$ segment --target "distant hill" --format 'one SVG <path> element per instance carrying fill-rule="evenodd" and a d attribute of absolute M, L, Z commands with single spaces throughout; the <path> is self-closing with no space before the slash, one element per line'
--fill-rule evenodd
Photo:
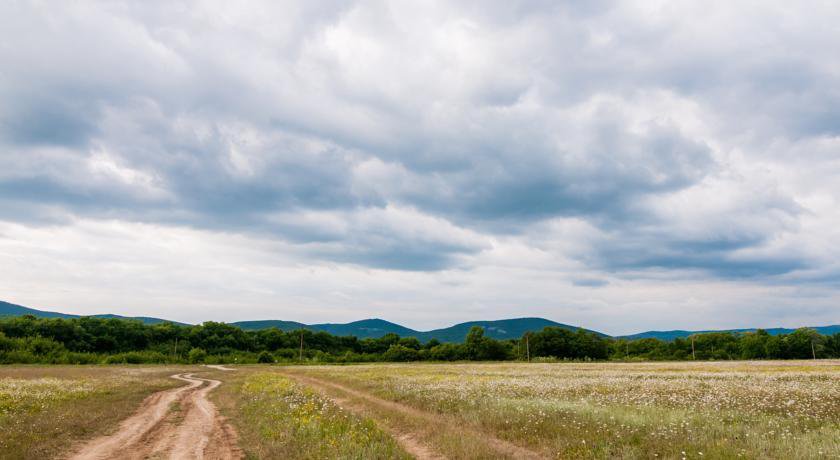
<path fill-rule="evenodd" d="M 281 330 L 288 331 L 304 328 L 315 331 L 321 331 L 340 336 L 355 336 L 359 338 L 378 338 L 390 333 L 395 333 L 402 337 L 415 337 L 424 342 L 434 339 L 444 342 L 462 342 L 472 326 L 482 326 L 487 336 L 500 340 L 521 338 L 528 331 L 534 332 L 550 326 L 576 331 L 578 327 L 557 322 L 542 318 L 515 318 L 492 321 L 474 321 L 457 324 L 449 327 L 427 331 L 418 331 L 381 319 L 367 319 L 346 323 L 326 323 L 309 325 L 295 321 L 271 320 L 242 321 L 229 323 L 245 330 L 258 330 L 276 327 Z M 729 330 L 695 330 L 649 331 L 618 337 L 628 339 L 655 338 L 668 341 L 694 334 L 717 332 L 728 332 L 733 333 L 752 332 L 757 329 L 731 329 Z M 46 318 L 78 318 L 78 315 L 38 310 L 6 302 L 0 301 L 0 316 L 19 316 L 28 314 Z M 128 317 L 111 314 L 90 315 L 101 318 L 114 318 L 139 320 L 147 324 L 166 322 L 183 325 L 185 324 L 158 318 L 146 317 Z M 830 335 L 840 332 L 840 325 L 812 327 L 821 334 Z M 767 328 L 766 331 L 772 335 L 787 334 L 796 330 L 785 328 Z M 604 337 L 608 335 L 595 331 L 590 331 Z"/>
<path fill-rule="evenodd" d="M 501 340 L 508 339 L 518 339 L 528 332 L 540 331 L 546 327 L 556 327 L 576 331 L 578 327 L 556 322 L 542 318 L 518 318 L 512 319 L 489 321 L 475 321 L 462 323 L 446 328 L 419 333 L 418 338 L 425 342 L 433 338 L 443 342 L 462 342 L 472 326 L 479 326 L 484 328 L 486 336 Z M 607 336 L 595 331 L 591 331 L 603 336 Z"/>
<path fill-rule="evenodd" d="M 70 314 L 39 310 L 10 303 L 2 301 L 0 301 L 0 317 L 31 315 L 43 318 L 78 318 L 82 316 Z M 112 314 L 101 314 L 97 315 L 88 315 L 88 316 L 107 319 L 110 318 L 138 320 L 146 324 L 156 324 L 166 322 L 170 322 L 175 324 L 184 325 L 184 323 L 149 317 L 128 317 Z"/>
<path fill-rule="evenodd" d="M 7 316 L 21 316 L 29 314 L 37 317 L 50 318 L 73 318 L 77 316 L 73 315 L 62 313 L 38 310 L 10 303 L 2 301 L 0 301 L 0 317 Z"/>
<path fill-rule="evenodd" d="M 475 325 L 483 327 L 487 336 L 501 340 L 521 337 L 525 333 L 529 331 L 539 331 L 548 326 L 559 327 L 577 331 L 576 327 L 541 318 L 519 318 L 493 321 L 477 321 L 461 323 L 450 327 L 428 331 L 418 331 L 390 322 L 380 319 L 368 319 L 346 323 L 329 323 L 308 325 L 296 322 L 271 320 L 261 321 L 248 321 L 230 323 L 247 330 L 255 330 L 275 327 L 287 331 L 303 328 L 315 331 L 323 331 L 335 335 L 344 336 L 351 335 L 361 338 L 378 338 L 390 333 L 395 333 L 402 337 L 415 337 L 424 342 L 434 339 L 444 342 L 459 342 L 463 341 L 470 328 Z"/>
<path fill-rule="evenodd" d="M 274 327 L 285 331 L 289 331 L 303 328 L 315 331 L 321 331 L 340 336 L 346 336 L 351 335 L 360 338 L 378 338 L 390 333 L 396 333 L 402 337 L 409 336 L 417 336 L 420 332 L 380 319 L 366 319 L 347 323 L 328 323 L 307 325 L 299 322 L 274 320 L 234 322 L 230 324 L 246 330 L 256 330 Z"/>
<path fill-rule="evenodd" d="M 377 338 L 389 333 L 395 333 L 403 337 L 416 336 L 418 331 L 381 319 L 367 319 L 343 324 L 339 324 L 327 323 L 310 325 L 311 328 L 327 332 L 331 334 L 340 336 L 353 335 L 362 338 L 372 337 Z"/>
<path fill-rule="evenodd" d="M 309 328 L 305 324 L 293 321 L 273 320 L 254 320 L 252 321 L 243 321 L 231 323 L 230 324 L 238 327 L 244 330 L 259 330 L 272 328 L 276 328 L 286 332 L 303 328 Z"/>
<path fill-rule="evenodd" d="M 378 338 L 392 332 L 402 337 L 415 337 L 424 342 L 434 339 L 444 342 L 462 342 L 470 328 L 475 325 L 483 327 L 487 336 L 502 340 L 520 337 L 529 331 L 538 331 L 548 326 L 559 327 L 576 331 L 577 327 L 564 324 L 541 318 L 518 318 L 492 321 L 477 321 L 461 323 L 450 327 L 427 331 L 417 331 L 392 322 L 380 319 L 367 319 L 345 323 L 325 323 L 309 325 L 295 321 L 273 320 L 242 321 L 229 323 L 245 330 L 258 330 L 276 327 L 281 330 L 288 331 L 304 328 L 315 331 L 321 331 L 340 336 L 355 336 L 359 338 Z M 37 317 L 54 318 L 78 318 L 78 315 L 44 311 L 0 301 L 0 316 L 19 316 L 29 314 Z M 92 317 L 132 319 L 139 320 L 147 324 L 154 324 L 169 321 L 164 319 L 145 317 L 127 317 L 111 314 L 99 314 Z M 595 332 L 605 337 L 607 335 Z"/>
<path fill-rule="evenodd" d="M 694 331 L 682 330 L 658 331 L 650 331 L 629 335 L 617 337 L 632 340 L 644 338 L 654 338 L 669 341 L 679 338 L 689 337 L 690 335 L 716 332 L 735 333 L 755 332 L 758 329 L 752 328 L 745 329 L 713 330 L 698 330 Z M 840 333 L 840 325 L 824 326 L 810 327 L 823 335 L 831 335 L 836 333 Z M 789 334 L 797 329 L 785 328 L 766 328 L 765 330 L 771 335 Z"/>

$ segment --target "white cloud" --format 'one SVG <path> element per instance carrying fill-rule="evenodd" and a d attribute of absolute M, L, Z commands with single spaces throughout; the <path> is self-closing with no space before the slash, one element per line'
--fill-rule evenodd
<path fill-rule="evenodd" d="M 378 316 L 432 325 L 422 312 L 441 321 L 538 314 L 603 330 L 689 320 L 699 327 L 784 323 L 840 322 L 828 307 L 837 299 L 837 260 L 840 124 L 838 6 L 833 4 L 729 3 L 710 7 L 704 2 L 473 3 L 348 1 L 327 4 L 135 3 L 10 3 L 0 6 L 0 210 L 4 266 L 0 273 L 11 301 L 141 314 L 172 312 L 174 319 L 243 319 L 232 315 L 331 320 Z M 295 317 L 290 306 L 305 306 L 307 312 Z M 683 295 L 696 290 L 709 294 L 704 298 Z"/>

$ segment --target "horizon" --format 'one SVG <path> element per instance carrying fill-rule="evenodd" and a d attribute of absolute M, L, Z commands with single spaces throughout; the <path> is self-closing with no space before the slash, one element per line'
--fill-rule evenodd
<path fill-rule="evenodd" d="M 216 321 L 221 323 L 232 324 L 247 322 L 259 322 L 280 321 L 298 323 L 305 326 L 326 325 L 342 325 L 375 320 L 406 328 L 416 332 L 427 333 L 460 325 L 478 322 L 492 322 L 533 319 L 544 320 L 573 327 L 579 327 L 613 337 L 631 336 L 651 332 L 724 332 L 742 330 L 758 330 L 812 328 L 838 326 L 838 324 L 817 324 L 786 326 L 755 326 L 735 327 L 724 329 L 713 329 L 700 327 L 689 329 L 670 328 L 638 330 L 634 332 L 614 333 L 609 331 L 592 329 L 546 317 L 522 316 L 491 319 L 485 318 L 442 324 L 429 328 L 420 328 L 379 317 L 369 317 L 340 322 L 331 321 L 325 322 L 307 322 L 283 318 L 244 319 L 222 320 Z M 22 305 L 0 299 L 0 302 L 5 302 L 13 305 L 45 312 L 66 314 L 80 316 L 93 316 L 114 314 L 109 312 L 82 314 L 50 307 L 40 308 Z M 141 314 L 118 315 L 127 319 L 140 318 L 150 318 L 189 325 L 200 325 L 205 321 L 191 322 L 179 321 L 163 317 L 152 317 Z"/>
<path fill-rule="evenodd" d="M 779 1 L 708 6 L 703 2 L 601 2 L 581 4 L 515 2 L 386 2 L 343 0 L 335 3 L 168 4 L 8 2 L 0 7 L 0 293 L 16 304 L 89 314 L 159 317 L 187 323 L 273 318 L 313 324 L 379 317 L 423 331 L 483 318 L 539 317 L 617 336 L 651 330 L 715 330 L 840 324 L 840 203 L 840 30 L 835 25 L 840 3 L 801 8 Z"/>

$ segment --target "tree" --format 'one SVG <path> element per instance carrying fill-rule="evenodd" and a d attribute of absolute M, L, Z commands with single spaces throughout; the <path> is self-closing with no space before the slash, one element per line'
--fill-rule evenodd
<path fill-rule="evenodd" d="M 824 353 L 824 348 L 823 337 L 813 329 L 807 328 L 800 328 L 785 337 L 784 340 L 787 346 L 787 357 L 797 359 L 809 359 L 815 357 L 821 357 Z"/>
<path fill-rule="evenodd" d="M 767 357 L 767 342 L 770 335 L 764 329 L 759 329 L 752 333 L 747 333 L 742 336 L 739 342 L 741 353 L 741 357 L 744 359 L 761 359 Z"/>
<path fill-rule="evenodd" d="M 507 359 L 508 355 L 508 349 L 503 343 L 488 337 L 484 336 L 484 329 L 480 326 L 473 326 L 468 333 L 465 339 L 464 348 L 465 353 L 468 359 L 473 360 L 500 360 Z"/>

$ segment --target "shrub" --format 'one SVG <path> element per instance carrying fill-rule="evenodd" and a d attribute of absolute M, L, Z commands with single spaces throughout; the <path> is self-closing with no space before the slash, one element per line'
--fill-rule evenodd
<path fill-rule="evenodd" d="M 204 363 L 207 358 L 207 352 L 200 348 L 192 348 L 188 354 L 188 361 L 193 364 L 197 364 Z"/>
<path fill-rule="evenodd" d="M 257 362 L 260 363 L 274 363 L 275 361 L 274 357 L 268 352 L 267 351 L 264 351 L 260 352 L 257 358 Z"/>
<path fill-rule="evenodd" d="M 403 362 L 414 361 L 418 360 L 418 351 L 413 348 L 409 348 L 403 345 L 395 344 L 389 347 L 387 351 L 382 355 L 385 361 Z"/>
<path fill-rule="evenodd" d="M 460 360 L 465 358 L 465 354 L 462 346 L 458 344 L 445 343 L 433 347 L 429 352 L 429 355 L 431 359 L 439 361 L 451 361 Z"/>

